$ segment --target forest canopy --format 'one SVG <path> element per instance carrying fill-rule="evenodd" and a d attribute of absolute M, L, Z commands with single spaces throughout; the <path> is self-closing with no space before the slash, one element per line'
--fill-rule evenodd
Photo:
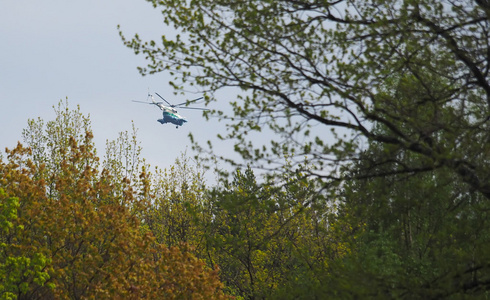
<path fill-rule="evenodd" d="M 134 127 L 107 144 L 104 157 L 97 157 L 89 118 L 60 101 L 54 121 L 30 120 L 22 135 L 23 143 L 7 151 L 0 165 L 0 299 L 164 298 L 195 299 L 447 299 L 488 298 L 490 291 L 490 86 L 488 78 L 490 59 L 490 3 L 482 0 L 440 1 L 431 0 L 259 1 L 160 0 L 148 2 L 161 11 L 164 23 L 178 31 L 178 35 L 163 35 L 160 41 L 142 41 L 138 35 L 128 39 L 120 30 L 123 43 L 137 54 L 144 54 L 149 65 L 139 68 L 143 75 L 166 71 L 175 77 L 169 83 L 178 93 L 190 87 L 206 93 L 206 100 L 220 102 L 215 93 L 229 87 L 240 90 L 230 113 L 212 112 L 226 122 L 226 133 L 218 133 L 220 138 L 232 140 L 244 163 L 215 155 L 210 148 L 194 144 L 196 150 L 208 151 L 210 160 L 233 163 L 232 176 L 220 177 L 216 185 L 205 184 L 200 164 L 183 154 L 172 167 L 152 168 L 143 160 Z M 272 137 L 265 145 L 256 136 Z M 258 178 L 255 170 L 260 170 L 267 176 Z"/>

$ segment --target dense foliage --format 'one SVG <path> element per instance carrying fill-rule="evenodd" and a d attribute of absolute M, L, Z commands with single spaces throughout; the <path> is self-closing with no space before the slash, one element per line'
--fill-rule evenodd
<path fill-rule="evenodd" d="M 55 109 L 56 119 L 52 121 L 30 120 L 23 134 L 25 147 L 19 143 L 16 148 L 6 151 L 6 159 L 0 161 L 0 213 L 1 235 L 0 272 L 2 279 L 0 289 L 2 299 L 22 299 L 149 298 L 220 299 L 230 297 L 241 299 L 281 299 L 289 297 L 315 297 L 324 293 L 322 278 L 327 277 L 330 262 L 342 258 L 349 253 L 349 238 L 342 238 L 345 234 L 357 236 L 349 226 L 336 221 L 334 208 L 324 193 L 318 194 L 315 185 L 299 173 L 285 186 L 257 182 L 252 169 L 236 170 L 231 181 L 224 179 L 217 186 L 207 187 L 203 180 L 203 171 L 184 154 L 169 169 L 150 168 L 141 157 L 135 130 L 121 133 L 115 141 L 108 142 L 104 159 L 100 164 L 93 144 L 89 118 L 82 115 L 78 109 L 70 110 L 67 103 L 60 102 Z"/>
<path fill-rule="evenodd" d="M 126 45 L 149 59 L 143 74 L 168 71 L 176 76 L 172 84 L 178 91 L 190 86 L 208 92 L 207 101 L 214 101 L 214 92 L 227 87 L 242 88 L 230 117 L 218 112 L 229 128 L 221 138 L 235 140 L 235 149 L 248 162 L 212 187 L 206 185 L 201 167 L 183 154 L 172 167 L 151 169 L 141 157 L 135 132 L 125 132 L 108 144 L 103 161 L 99 162 L 93 145 L 89 119 L 59 104 L 54 121 L 30 120 L 23 134 L 25 147 L 20 144 L 0 160 L 0 294 L 2 299 L 81 298 L 288 299 L 487 299 L 490 295 L 490 85 L 488 80 L 490 64 L 490 6 L 487 0 L 442 1 L 428 0 L 247 1 L 165 0 L 148 2 L 161 9 L 165 23 L 181 32 L 176 36 L 163 36 L 160 42 L 122 38 Z M 274 133 L 268 145 L 253 139 L 264 132 Z M 264 178 L 255 177 L 254 165 L 269 169 Z"/>
<path fill-rule="evenodd" d="M 239 87 L 238 96 L 232 103 L 232 113 L 214 112 L 227 123 L 226 133 L 218 133 L 218 137 L 232 140 L 245 165 L 261 167 L 275 182 L 254 187 L 246 172 L 235 174 L 235 182 L 211 193 L 208 220 L 213 236 L 206 242 L 221 252 L 218 264 L 234 264 L 231 282 L 228 267 L 222 266 L 222 277 L 233 291 L 251 298 L 272 298 L 285 285 L 285 296 L 312 298 L 445 298 L 488 297 L 490 286 L 488 203 L 490 199 L 490 3 L 482 0 L 297 0 L 271 1 L 147 0 L 162 13 L 165 24 L 175 30 L 166 30 L 160 41 L 144 41 L 137 35 L 130 39 L 120 33 L 126 46 L 147 58 L 148 65 L 139 69 L 143 75 L 166 71 L 175 77 L 170 83 L 179 92 L 190 88 L 207 94 L 207 100 L 224 104 L 214 95 L 230 87 Z M 321 261 L 316 255 L 311 265 L 304 259 L 297 268 L 304 249 L 318 250 L 314 243 L 300 250 L 295 245 L 326 239 L 330 248 L 321 250 Z M 325 236 L 295 240 L 316 230 L 300 218 L 313 219 L 306 208 L 322 213 L 318 219 Z M 295 194 L 302 182 L 311 190 L 304 199 Z M 300 283 L 292 274 L 308 268 L 305 282 Z M 294 255 L 283 241 L 274 239 L 282 234 L 298 251 Z M 306 230 L 297 236 L 287 236 L 294 227 Z M 262 264 L 259 253 L 268 257 L 269 270 Z M 267 278 L 265 284 L 275 292 L 261 288 L 260 278 Z M 278 261 L 288 269 L 269 269 Z M 242 162 L 226 157 L 213 157 L 237 164 Z M 289 194 L 296 202 L 287 202 Z M 322 214 L 330 208 L 334 214 Z"/>

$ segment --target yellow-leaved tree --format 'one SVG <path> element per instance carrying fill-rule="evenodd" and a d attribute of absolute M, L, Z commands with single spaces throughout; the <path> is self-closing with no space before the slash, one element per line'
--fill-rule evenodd
<path fill-rule="evenodd" d="M 41 119 L 29 121 L 29 127 L 24 132 L 24 140 L 28 147 L 19 144 L 12 150 L 7 150 L 7 159 L 0 161 L 1 216 L 10 216 L 1 224 L 7 224 L 0 241 L 2 249 L 9 249 L 1 253 L 0 271 L 10 281 L 1 285 L 2 293 L 12 299 L 159 299 L 226 299 L 216 272 L 211 270 L 182 245 L 181 248 L 156 245 L 152 234 L 142 229 L 141 221 L 134 212 L 146 210 L 144 198 L 139 196 L 139 186 L 128 178 L 114 176 L 117 172 L 101 169 L 92 138 L 89 119 L 81 114 L 79 110 L 69 110 L 67 104 L 60 103 L 56 111 L 56 119 L 45 124 Z M 15 259 L 24 263 L 12 264 Z"/>

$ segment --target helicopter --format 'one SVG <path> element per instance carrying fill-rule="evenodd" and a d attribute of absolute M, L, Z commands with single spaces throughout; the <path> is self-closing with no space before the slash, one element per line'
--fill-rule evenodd
<path fill-rule="evenodd" d="M 204 99 L 201 97 L 188 101 L 174 105 L 171 104 L 159 94 L 155 92 L 155 94 L 165 102 L 169 106 L 165 106 L 163 102 L 156 102 L 153 96 L 149 92 L 147 99 L 150 98 L 152 102 L 148 102 L 132 100 L 134 102 L 142 103 L 146 104 L 155 105 L 161 109 L 163 113 L 163 118 L 156 120 L 163 125 L 163 124 L 170 123 L 174 124 L 177 128 L 187 122 L 187 119 L 182 116 L 177 112 L 176 108 L 202 110 L 210 110 L 205 108 L 198 108 L 182 106 Z"/>

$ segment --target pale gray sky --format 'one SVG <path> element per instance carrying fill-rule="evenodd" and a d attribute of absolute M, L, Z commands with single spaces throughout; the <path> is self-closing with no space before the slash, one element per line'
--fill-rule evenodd
<path fill-rule="evenodd" d="M 104 152 L 105 141 L 115 139 L 120 131 L 131 131 L 131 121 L 134 121 L 143 150 L 143 155 L 152 166 L 169 167 L 186 147 L 191 152 L 188 135 L 190 131 L 203 141 L 214 138 L 216 129 L 225 126 L 216 120 L 206 121 L 200 111 L 190 110 L 178 111 L 190 121 L 178 129 L 171 125 L 160 125 L 156 120 L 162 116 L 157 107 L 134 103 L 130 100 L 146 100 L 147 90 L 157 92 L 173 103 L 179 103 L 202 95 L 174 96 L 168 84 L 169 77 L 163 74 L 142 77 L 135 68 L 144 64 L 144 58 L 136 55 L 122 44 L 117 29 L 118 23 L 128 37 L 137 32 L 144 39 L 157 39 L 168 29 L 164 27 L 160 13 L 144 0 L 96 0 L 74 1 L 48 0 L 0 0 L 0 105 L 0 148 L 2 152 L 6 147 L 13 148 L 22 137 L 22 129 L 27 127 L 27 119 L 40 117 L 47 121 L 54 118 L 53 106 L 67 97 L 71 108 L 79 104 L 83 113 L 90 115 L 99 157 Z"/>

